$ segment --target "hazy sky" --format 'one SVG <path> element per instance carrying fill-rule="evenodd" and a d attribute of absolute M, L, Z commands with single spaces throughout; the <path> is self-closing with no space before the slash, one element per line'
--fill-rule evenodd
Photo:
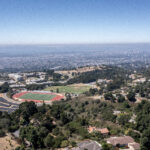
<path fill-rule="evenodd" d="M 0 0 L 0 44 L 4 44 L 41 43 L 109 43 L 116 42 L 114 43 L 125 42 L 150 42 L 150 0 Z"/>

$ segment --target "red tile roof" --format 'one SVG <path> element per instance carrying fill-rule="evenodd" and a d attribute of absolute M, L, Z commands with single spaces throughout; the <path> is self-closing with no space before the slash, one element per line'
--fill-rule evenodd
<path fill-rule="evenodd" d="M 110 131 L 106 128 L 102 128 L 101 130 L 101 128 L 97 128 L 95 127 L 89 126 L 88 130 L 90 134 L 91 133 L 95 131 L 97 131 L 101 133 L 102 134 L 108 134 L 109 132 Z"/>

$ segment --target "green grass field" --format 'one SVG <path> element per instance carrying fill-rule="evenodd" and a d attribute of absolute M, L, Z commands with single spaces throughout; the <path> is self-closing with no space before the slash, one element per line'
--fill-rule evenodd
<path fill-rule="evenodd" d="M 68 92 L 69 93 L 80 94 L 85 92 L 89 90 L 91 87 L 90 85 L 83 85 L 79 86 L 73 85 L 70 85 L 66 86 L 52 86 L 45 89 L 47 91 L 51 91 L 52 90 L 54 92 L 58 91 L 56 90 L 59 89 L 59 93 L 67 93 Z"/>
<path fill-rule="evenodd" d="M 24 99 L 37 100 L 41 100 L 46 101 L 50 100 L 56 96 L 56 95 L 40 94 L 36 93 L 29 93 L 25 94 L 19 98 Z"/>

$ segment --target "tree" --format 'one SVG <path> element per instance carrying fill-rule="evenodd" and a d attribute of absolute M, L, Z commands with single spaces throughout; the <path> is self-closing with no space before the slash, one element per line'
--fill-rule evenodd
<path fill-rule="evenodd" d="M 71 94 L 69 93 L 65 93 L 66 100 L 71 100 L 72 98 L 71 99 Z"/>
<path fill-rule="evenodd" d="M 138 84 L 135 88 L 135 92 L 140 94 L 141 97 L 145 97 L 145 92 L 143 92 L 147 90 L 148 89 L 143 86 L 146 84 Z"/>
<path fill-rule="evenodd" d="M 103 135 L 99 132 L 93 132 L 89 134 L 90 138 L 91 139 L 97 141 L 101 141 L 99 140 L 103 139 Z"/>
<path fill-rule="evenodd" d="M 53 148 L 54 143 L 54 139 L 49 133 L 45 139 L 44 138 L 44 143 L 45 147 L 51 148 L 52 146 Z"/>
<path fill-rule="evenodd" d="M 21 128 L 20 133 L 20 135 L 19 135 L 23 142 L 24 141 L 25 143 L 26 140 L 30 142 L 33 148 L 37 148 L 40 144 L 41 146 L 40 140 L 38 135 L 38 131 L 35 127 L 31 126 L 29 126 Z"/>
<path fill-rule="evenodd" d="M 0 137 L 1 137 L 5 136 L 5 132 L 4 131 L 0 129 Z"/>
<path fill-rule="evenodd" d="M 19 105 L 19 109 L 20 113 L 24 120 L 25 119 L 28 123 L 29 121 L 29 117 L 33 115 L 33 114 L 37 112 L 37 107 L 35 103 L 33 102 L 25 102 Z"/>
<path fill-rule="evenodd" d="M 56 81 L 60 81 L 62 76 L 61 74 L 57 73 L 53 73 L 53 80 Z"/>
<path fill-rule="evenodd" d="M 111 110 L 107 110 L 102 112 L 102 116 L 103 120 L 111 121 L 112 122 L 116 122 L 116 116 L 114 115 L 113 114 Z"/>
<path fill-rule="evenodd" d="M 113 150 L 113 147 L 110 145 L 106 143 L 103 143 L 102 146 L 103 150 Z"/>
<path fill-rule="evenodd" d="M 61 142 L 61 147 L 63 148 L 68 146 L 69 144 L 70 143 L 66 140 L 65 140 Z"/>
<path fill-rule="evenodd" d="M 8 92 L 9 88 L 9 85 L 6 81 L 4 84 L 0 86 L 0 93 L 4 93 Z"/>
<path fill-rule="evenodd" d="M 98 93 L 98 89 L 96 88 L 90 88 L 89 91 L 90 96 L 91 95 L 96 95 L 94 94 Z"/>
<path fill-rule="evenodd" d="M 124 125 L 129 122 L 130 118 L 130 116 L 125 114 L 126 115 L 123 114 L 121 115 L 120 115 L 118 119 L 118 123 L 121 125 Z"/>
<path fill-rule="evenodd" d="M 40 85 L 36 84 L 32 84 L 30 85 L 26 85 L 26 89 L 31 90 L 41 90 L 45 88 L 45 85 L 39 84 Z"/>
<path fill-rule="evenodd" d="M 121 94 L 118 94 L 117 97 L 119 103 L 121 103 L 125 101 L 125 97 Z"/>
<path fill-rule="evenodd" d="M 40 138 L 43 138 L 47 136 L 49 132 L 49 130 L 45 127 L 41 127 L 39 130 L 39 134 Z"/>
<path fill-rule="evenodd" d="M 59 89 L 57 87 L 56 92 L 57 93 L 59 93 Z"/>
<path fill-rule="evenodd" d="M 3 118 L 1 119 L 0 120 L 0 128 L 4 128 L 7 129 L 9 127 L 10 123 L 11 120 L 7 118 Z"/>
<path fill-rule="evenodd" d="M 74 121 L 73 121 L 67 124 L 66 129 L 70 131 L 71 135 L 73 133 L 75 133 L 79 135 L 83 138 L 87 138 L 88 137 L 88 133 L 86 129 L 76 120 Z"/>
<path fill-rule="evenodd" d="M 58 136 L 60 132 L 59 128 L 57 127 L 53 129 L 52 132 L 53 135 Z"/>
<path fill-rule="evenodd" d="M 123 107 L 126 108 L 130 108 L 130 106 L 128 102 L 129 101 L 124 101 L 123 103 Z"/>
<path fill-rule="evenodd" d="M 141 150 L 149 150 L 150 146 L 150 128 L 149 128 L 145 130 L 144 131 L 141 138 L 140 142 L 141 146 Z"/>
<path fill-rule="evenodd" d="M 7 93 L 7 94 L 11 99 L 12 97 L 14 94 L 14 92 L 13 91 L 10 87 Z"/>
<path fill-rule="evenodd" d="M 50 76 L 52 76 L 54 72 L 54 70 L 46 70 L 46 73 Z"/>
<path fill-rule="evenodd" d="M 129 91 L 129 93 L 127 95 L 128 100 L 132 102 L 135 102 L 136 101 L 135 96 L 135 92 L 131 91 Z"/>
<path fill-rule="evenodd" d="M 52 122 L 53 120 L 50 118 L 46 118 L 46 119 L 42 121 L 41 125 L 45 127 L 50 131 L 54 128 L 54 126 Z"/>
<path fill-rule="evenodd" d="M 107 88 L 108 91 L 112 91 L 121 87 L 122 84 L 124 84 L 122 77 L 121 79 L 116 79 L 112 82 L 108 83 Z"/>
<path fill-rule="evenodd" d="M 61 147 L 62 140 L 63 142 L 65 140 L 63 136 L 56 136 L 58 137 L 54 138 L 54 143 L 53 148 L 57 148 Z"/>
<path fill-rule="evenodd" d="M 72 147 L 76 147 L 77 145 L 78 144 L 74 141 L 71 141 L 71 143 Z"/>
<path fill-rule="evenodd" d="M 139 104 L 138 104 L 135 110 L 137 116 L 136 119 L 136 129 L 140 131 L 141 132 L 145 131 L 144 130 L 149 128 L 150 122 L 150 103 L 147 101 L 143 101 Z"/>
<path fill-rule="evenodd" d="M 115 98 L 111 92 L 109 92 L 104 95 L 105 100 L 109 100 L 113 102 L 115 101 Z"/>
<path fill-rule="evenodd" d="M 136 142 L 139 142 L 140 138 L 140 134 L 139 133 L 134 131 L 135 130 L 129 130 L 128 135 L 132 137 Z"/>
<path fill-rule="evenodd" d="M 61 120 L 63 124 L 65 124 L 72 120 L 68 115 L 68 114 L 64 112 L 60 114 L 60 120 Z"/>

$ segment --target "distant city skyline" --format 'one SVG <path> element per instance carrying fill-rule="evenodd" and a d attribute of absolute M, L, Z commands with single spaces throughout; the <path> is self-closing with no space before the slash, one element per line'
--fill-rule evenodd
<path fill-rule="evenodd" d="M 150 43 L 150 0 L 0 0 L 0 44 L 62 44 L 85 43 Z"/>

